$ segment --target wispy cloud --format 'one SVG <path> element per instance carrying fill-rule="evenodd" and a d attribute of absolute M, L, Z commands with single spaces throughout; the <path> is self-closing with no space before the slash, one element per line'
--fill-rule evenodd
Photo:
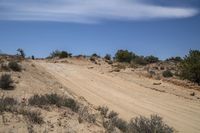
<path fill-rule="evenodd" d="M 179 7 L 163 6 L 152 4 L 148 4 L 143 0 L 142 2 L 138 0 L 42 0 L 44 1 L 38 0 L 0 0 L 0 20 L 7 20 L 36 21 L 51 21 L 68 22 L 89 23 L 93 23 L 100 22 L 104 20 L 118 20 L 122 21 L 133 20 L 147 20 L 151 19 L 174 18 L 184 18 L 193 16 L 197 14 L 198 10 L 194 8 L 190 7 L 191 8 Z"/>

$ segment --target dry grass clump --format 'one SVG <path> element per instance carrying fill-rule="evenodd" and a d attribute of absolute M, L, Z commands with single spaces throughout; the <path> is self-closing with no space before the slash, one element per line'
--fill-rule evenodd
<path fill-rule="evenodd" d="M 4 90 L 12 90 L 14 88 L 13 83 L 13 81 L 10 74 L 3 74 L 2 76 L 1 74 L 0 81 L 0 88 Z"/>
<path fill-rule="evenodd" d="M 164 123 L 161 117 L 157 115 L 151 115 L 151 117 L 150 118 L 142 117 L 143 116 L 137 117 L 135 118 L 130 121 L 128 125 L 127 132 L 130 133 L 132 132 L 137 133 L 173 133 L 174 131 L 174 129 L 173 128 L 168 126 L 168 125 Z"/>
<path fill-rule="evenodd" d="M 173 77 L 173 73 L 169 70 L 167 70 L 162 73 L 163 77 L 167 78 L 172 77 Z"/>
<path fill-rule="evenodd" d="M 19 65 L 16 61 L 12 61 L 8 63 L 8 67 L 12 70 L 18 72 L 20 72 L 22 69 L 21 65 Z"/>
<path fill-rule="evenodd" d="M 39 107 L 51 105 L 57 105 L 55 106 L 60 107 L 62 106 L 67 107 L 71 109 L 73 110 L 71 111 L 77 112 L 79 108 L 78 104 L 74 99 L 70 98 L 65 98 L 60 96 L 56 94 L 51 94 L 41 95 L 37 95 L 37 94 L 33 96 L 28 100 L 30 106 L 31 105 L 37 106 Z"/>
<path fill-rule="evenodd" d="M 108 114 L 109 109 L 106 107 L 99 107 L 98 109 L 103 118 L 103 125 L 107 132 L 109 133 L 114 132 L 118 129 L 122 132 L 127 133 L 173 133 L 174 131 L 174 129 L 166 124 L 165 122 L 164 124 L 162 117 L 161 117 L 157 115 L 151 115 L 150 119 L 142 116 L 131 119 L 131 120 L 129 123 L 122 119 L 118 117 L 118 113 L 111 111 Z"/>
<path fill-rule="evenodd" d="M 29 120 L 29 122 L 36 124 L 41 124 L 43 123 L 43 119 L 40 112 L 38 111 L 33 111 L 28 108 L 23 107 L 25 106 L 20 106 L 20 102 L 19 104 L 18 101 L 13 98 L 9 97 L 5 97 L 3 95 L 0 99 L 0 114 L 2 114 L 4 112 L 9 112 L 23 115 L 23 116 Z"/>

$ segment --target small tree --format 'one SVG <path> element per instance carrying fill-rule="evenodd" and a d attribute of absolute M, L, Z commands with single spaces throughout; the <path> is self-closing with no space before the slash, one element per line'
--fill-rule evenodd
<path fill-rule="evenodd" d="M 126 62 L 130 63 L 133 58 L 135 58 L 135 54 L 131 52 L 130 52 L 127 50 L 118 50 L 115 55 L 115 59 L 120 62 Z"/>
<path fill-rule="evenodd" d="M 21 57 L 25 58 L 25 53 L 23 49 L 20 48 L 16 50 L 19 52 L 19 53 Z"/>
<path fill-rule="evenodd" d="M 187 79 L 193 82 L 195 82 L 199 84 L 200 84 L 200 51 L 198 50 L 190 50 L 189 55 L 185 56 L 184 60 L 181 62 L 179 67 L 180 73 L 180 77 L 184 79 Z"/>

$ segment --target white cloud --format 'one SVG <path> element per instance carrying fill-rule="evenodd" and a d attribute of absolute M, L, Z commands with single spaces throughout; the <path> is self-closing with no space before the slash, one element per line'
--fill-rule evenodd
<path fill-rule="evenodd" d="M 27 21 L 25 20 L 44 21 L 53 21 L 68 22 L 91 23 L 100 22 L 104 20 L 118 20 L 122 21 L 133 20 L 143 20 L 163 18 L 184 18 L 194 16 L 199 12 L 193 8 L 173 7 L 169 7 L 156 5 L 148 4 L 144 2 L 140 2 L 137 0 L 53 0 L 43 0 L 42 2 L 38 0 L 21 0 L 20 2 L 17 0 L 0 0 L 0 20 L 20 20 Z"/>

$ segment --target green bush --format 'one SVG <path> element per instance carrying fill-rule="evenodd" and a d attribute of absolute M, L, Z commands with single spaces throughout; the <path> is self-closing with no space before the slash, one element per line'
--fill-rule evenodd
<path fill-rule="evenodd" d="M 146 56 L 144 60 L 148 63 L 148 64 L 153 63 L 159 62 L 159 58 L 152 55 L 150 56 Z"/>
<path fill-rule="evenodd" d="M 170 78 L 168 77 L 173 77 L 173 73 L 169 70 L 167 70 L 162 73 L 163 77 Z"/>
<path fill-rule="evenodd" d="M 156 115 L 151 115 L 150 119 L 145 117 L 139 116 L 141 117 L 137 117 L 133 119 L 132 118 L 128 125 L 128 132 L 133 133 L 173 133 L 174 131 L 174 129 L 173 128 L 168 126 L 168 125 L 164 123 L 161 117 Z"/>
<path fill-rule="evenodd" d="M 2 76 L 1 74 L 0 81 L 0 88 L 2 88 L 4 90 L 8 90 L 13 89 L 13 85 L 12 87 L 13 81 L 10 75 L 8 74 L 3 74 Z"/>
<path fill-rule="evenodd" d="M 62 58 L 67 58 L 72 56 L 72 54 L 67 52 L 68 51 L 62 51 L 56 50 L 52 52 L 48 58 L 53 58 L 57 57 Z"/>
<path fill-rule="evenodd" d="M 193 82 L 195 82 L 199 84 L 200 84 L 200 51 L 198 50 L 190 50 L 189 54 L 188 54 L 180 64 L 179 68 L 180 72 L 180 77 L 183 79 L 187 79 Z"/>
<path fill-rule="evenodd" d="M 19 65 L 16 61 L 12 61 L 8 63 L 8 66 L 11 70 L 20 72 L 22 69 L 21 65 Z"/>
<path fill-rule="evenodd" d="M 130 52 L 127 50 L 118 50 L 115 55 L 115 59 L 119 62 L 126 62 L 130 63 L 133 58 L 135 58 L 135 54 L 131 52 Z"/>

